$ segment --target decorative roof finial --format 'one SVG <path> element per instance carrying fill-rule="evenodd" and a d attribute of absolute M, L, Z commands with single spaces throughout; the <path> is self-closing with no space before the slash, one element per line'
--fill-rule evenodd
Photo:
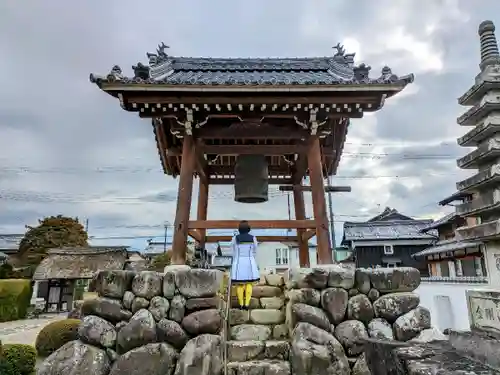
<path fill-rule="evenodd" d="M 488 66 L 498 64 L 500 64 L 500 55 L 497 41 L 495 35 L 495 27 L 493 22 L 489 20 L 485 20 L 480 24 L 478 29 L 478 33 L 480 37 L 481 53 L 481 60 L 480 67 L 482 71 Z"/>

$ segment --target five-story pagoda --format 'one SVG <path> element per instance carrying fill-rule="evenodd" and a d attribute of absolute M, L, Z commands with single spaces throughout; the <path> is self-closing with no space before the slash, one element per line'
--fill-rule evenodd
<path fill-rule="evenodd" d="M 162 42 L 155 53 L 148 53 L 149 63 L 133 66 L 134 76 L 126 77 L 119 66 L 114 66 L 107 76 L 90 75 L 90 80 L 102 90 L 118 99 L 122 108 L 151 120 L 161 163 L 165 174 L 179 178 L 177 208 L 175 217 L 172 262 L 176 264 L 184 264 L 187 239 L 189 235 L 202 245 L 228 239 L 223 236 L 207 236 L 207 229 L 236 228 L 238 220 L 207 221 L 208 190 L 210 185 L 225 184 L 235 185 L 235 201 L 246 203 L 267 202 L 268 184 L 281 184 L 294 192 L 295 220 L 262 220 L 250 221 L 251 228 L 294 228 L 298 235 L 287 238 L 298 242 L 301 267 L 309 265 L 307 240 L 316 234 L 318 247 L 318 263 L 332 263 L 332 255 L 326 210 L 324 177 L 336 174 L 346 136 L 350 118 L 361 118 L 364 113 L 380 110 L 386 99 L 398 93 L 413 80 L 413 75 L 398 77 L 386 66 L 376 79 L 369 76 L 370 66 L 354 64 L 354 54 L 347 54 L 342 46 L 337 45 L 334 56 L 311 58 L 194 58 L 169 56 L 166 52 L 167 47 Z M 194 176 L 199 178 L 197 220 L 189 220 Z M 310 191 L 312 195 L 314 218 L 306 221 L 303 192 Z M 260 241 L 282 241 L 280 236 L 259 237 Z M 310 186 L 301 186 L 305 177 L 309 178 Z"/>

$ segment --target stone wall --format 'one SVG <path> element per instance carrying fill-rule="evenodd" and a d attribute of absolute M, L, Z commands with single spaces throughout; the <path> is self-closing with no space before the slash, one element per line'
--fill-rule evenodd
<path fill-rule="evenodd" d="M 79 340 L 68 343 L 47 358 L 37 371 L 37 375 L 123 375 L 174 375 L 218 374 L 222 372 L 223 362 L 221 356 L 221 332 L 222 322 L 218 294 L 224 274 L 216 270 L 191 269 L 186 266 L 175 266 L 164 274 L 148 271 L 139 272 L 125 271 L 101 271 L 92 282 L 99 295 L 97 299 L 85 301 L 81 307 L 83 320 L 79 328 Z"/>
<path fill-rule="evenodd" d="M 426 341 L 444 337 L 431 330 L 430 312 L 419 305 L 419 296 L 412 292 L 420 285 L 420 272 L 413 268 L 392 268 L 356 269 L 339 265 L 312 269 L 296 269 L 290 271 L 286 294 L 286 321 L 289 328 L 291 341 L 290 356 L 291 367 L 294 374 L 316 374 L 321 373 L 345 375 L 354 374 L 369 374 L 364 353 L 364 342 L 368 337 L 394 341 Z"/>

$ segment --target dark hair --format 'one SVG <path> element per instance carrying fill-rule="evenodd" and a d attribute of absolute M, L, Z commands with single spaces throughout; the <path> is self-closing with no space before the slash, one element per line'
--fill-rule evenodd
<path fill-rule="evenodd" d="M 247 234 L 249 233 L 251 229 L 249 224 L 248 221 L 244 220 L 239 223 L 238 230 L 240 234 Z"/>

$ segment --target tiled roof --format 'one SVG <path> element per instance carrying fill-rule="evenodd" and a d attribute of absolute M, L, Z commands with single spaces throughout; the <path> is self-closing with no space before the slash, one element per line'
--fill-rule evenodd
<path fill-rule="evenodd" d="M 132 67 L 134 71 L 134 77 L 126 77 L 119 66 L 115 65 L 107 76 L 90 75 L 90 80 L 99 85 L 103 83 L 128 84 L 138 83 L 147 84 L 180 85 L 306 85 L 375 84 L 396 84 L 405 85 L 413 81 L 413 74 L 400 77 L 392 73 L 390 67 L 384 67 L 378 78 L 369 78 L 370 67 L 363 64 L 358 66 L 354 65 L 354 54 L 346 54 L 342 46 L 336 45 L 337 52 L 334 56 L 324 57 L 298 58 L 205 58 L 168 56 L 165 52 L 166 46 L 160 46 L 155 53 L 148 53 L 149 61 L 148 66 L 140 63 Z"/>
<path fill-rule="evenodd" d="M 421 229 L 432 223 L 432 220 L 401 220 L 399 221 L 365 222 L 348 222 L 344 223 L 344 237 L 343 241 L 376 240 L 390 240 L 427 239 L 431 240 L 435 238 L 433 235 L 425 233 L 421 233 Z"/>
<path fill-rule="evenodd" d="M 435 254 L 464 249 L 466 248 L 479 246 L 482 243 L 478 241 L 458 241 L 454 239 L 450 240 L 437 241 L 435 245 L 424 250 L 414 254 L 413 257 L 420 257 Z"/>
<path fill-rule="evenodd" d="M 452 212 L 433 222 L 428 225 L 422 229 L 420 230 L 423 232 L 427 232 L 433 229 L 436 229 L 455 220 L 455 219 L 460 216 L 454 212 Z"/>

